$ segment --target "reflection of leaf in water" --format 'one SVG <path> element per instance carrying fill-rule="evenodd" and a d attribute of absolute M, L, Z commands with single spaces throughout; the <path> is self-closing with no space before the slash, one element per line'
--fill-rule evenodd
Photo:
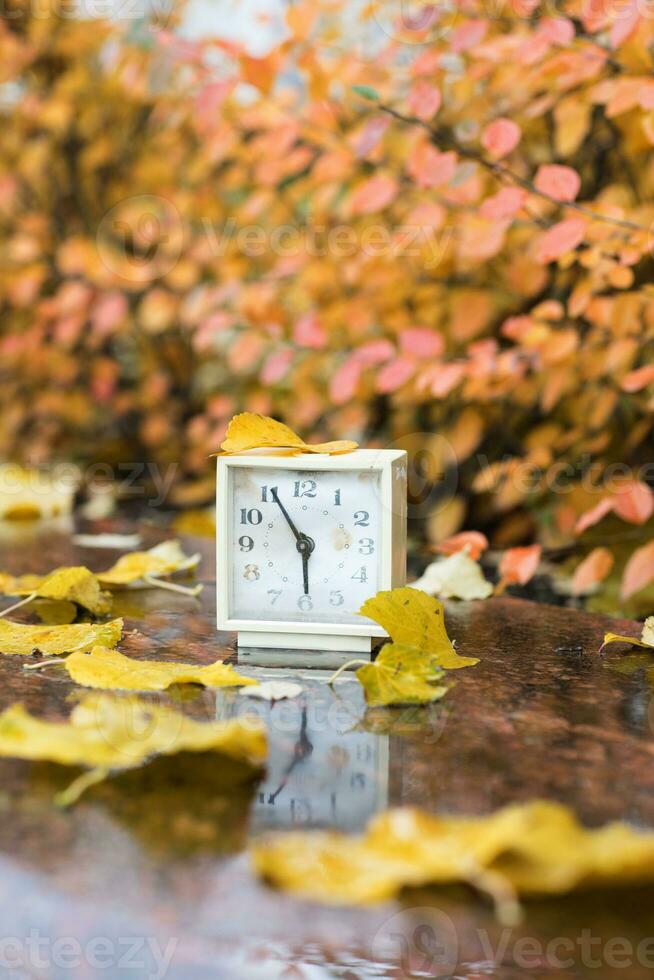
<path fill-rule="evenodd" d="M 362 731 L 378 735 L 411 735 L 426 734 L 433 735 L 435 726 L 442 728 L 445 723 L 447 713 L 443 705 L 411 705 L 403 707 L 368 708 L 355 730 Z"/>
<path fill-rule="evenodd" d="M 623 657 L 604 661 L 604 667 L 614 672 L 622 674 L 626 676 L 631 676 L 639 670 L 643 668 L 651 668 L 653 665 L 652 656 L 645 653 L 634 653 Z"/>
<path fill-rule="evenodd" d="M 176 859 L 194 854 L 228 855 L 237 853 L 244 848 L 250 805 L 260 774 L 207 754 L 182 753 L 175 757 L 159 757 L 144 768 L 122 773 L 89 789 L 84 798 L 95 808 L 106 810 L 113 820 L 125 826 L 152 853 Z M 70 773 L 59 766 L 43 763 L 34 767 L 30 784 L 31 795 L 40 794 L 52 814 L 52 798 L 70 782 Z"/>

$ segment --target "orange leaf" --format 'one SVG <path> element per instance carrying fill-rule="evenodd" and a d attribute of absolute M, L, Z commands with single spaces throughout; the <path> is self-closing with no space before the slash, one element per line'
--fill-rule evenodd
<path fill-rule="evenodd" d="M 439 90 L 421 78 L 413 86 L 409 95 L 409 107 L 412 113 L 419 119 L 426 122 L 430 120 L 436 113 L 440 107 L 441 103 L 441 94 Z"/>
<path fill-rule="evenodd" d="M 483 146 L 494 159 L 499 159 L 510 153 L 518 144 L 521 138 L 521 131 L 519 126 L 510 119 L 500 117 L 492 122 L 484 129 L 481 140 Z"/>
<path fill-rule="evenodd" d="M 559 222 L 536 238 L 534 254 L 537 262 L 544 264 L 554 261 L 577 247 L 583 240 L 586 227 L 585 220 L 578 218 L 570 218 Z"/>
<path fill-rule="evenodd" d="M 393 202 L 398 192 L 398 185 L 393 177 L 382 175 L 377 175 L 370 178 L 358 187 L 351 198 L 351 211 L 353 215 L 371 214 L 382 210 Z"/>
<path fill-rule="evenodd" d="M 587 594 L 599 583 L 604 580 L 613 567 L 614 561 L 612 553 L 606 548 L 599 547 L 592 550 L 576 568 L 573 577 L 571 586 L 573 594 L 577 596 Z"/>
<path fill-rule="evenodd" d="M 575 534 L 581 534 L 590 527 L 595 525 L 614 509 L 614 501 L 607 496 L 592 508 L 582 514 L 575 525 Z"/>
<path fill-rule="evenodd" d="M 476 531 L 463 531 L 447 538 L 435 546 L 433 550 L 437 552 L 450 555 L 465 550 L 472 559 L 476 561 L 489 546 L 488 540 L 483 533 Z"/>
<path fill-rule="evenodd" d="M 654 580 L 654 539 L 634 552 L 627 563 L 624 572 L 621 587 L 621 596 L 623 600 L 627 600 Z"/>
<path fill-rule="evenodd" d="M 532 578 L 536 571 L 541 558 L 542 550 L 540 545 L 532 545 L 532 546 L 512 548 L 505 552 L 499 564 L 499 570 L 502 580 L 508 584 L 516 584 L 525 585 Z"/>
<path fill-rule="evenodd" d="M 641 481 L 634 481 L 623 487 L 615 494 L 614 510 L 617 515 L 627 522 L 635 524 L 643 524 L 649 519 L 654 511 L 654 495 L 648 486 Z"/>
<path fill-rule="evenodd" d="M 581 181 L 576 171 L 570 167 L 552 164 L 540 166 L 536 174 L 535 185 L 539 191 L 561 202 L 570 202 L 575 200 L 580 189 Z"/>
<path fill-rule="evenodd" d="M 620 383 L 622 390 L 629 393 L 636 393 L 654 381 L 654 364 L 649 364 L 641 367 L 630 372 L 624 377 Z"/>

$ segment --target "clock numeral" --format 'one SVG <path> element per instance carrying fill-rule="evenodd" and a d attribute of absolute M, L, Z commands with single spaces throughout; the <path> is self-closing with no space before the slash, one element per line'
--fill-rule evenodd
<path fill-rule="evenodd" d="M 247 535 L 242 535 L 238 540 L 239 545 L 242 552 L 248 552 L 252 550 L 254 546 L 253 538 Z"/>
<path fill-rule="evenodd" d="M 368 537 L 359 539 L 359 553 L 363 555 L 370 555 L 374 553 L 375 548 L 375 544 L 374 539 Z"/>
<path fill-rule="evenodd" d="M 262 522 L 263 516 L 260 510 L 253 508 L 251 509 L 241 508 L 241 524 L 245 524 L 258 525 Z"/>
<path fill-rule="evenodd" d="M 352 579 L 363 583 L 367 581 L 367 571 L 364 565 L 359 570 L 359 571 L 352 575 L 351 578 Z"/>
<path fill-rule="evenodd" d="M 309 595 L 303 594 L 298 600 L 297 604 L 299 609 L 304 612 L 309 611 L 313 609 L 313 603 Z"/>
<path fill-rule="evenodd" d="M 355 526 L 369 527 L 369 512 L 361 510 L 354 513 L 354 522 Z"/>
<path fill-rule="evenodd" d="M 282 593 L 282 589 L 268 589 L 268 595 L 272 597 L 271 600 L 271 605 L 275 605 L 276 601 L 278 600 Z"/>
<path fill-rule="evenodd" d="M 341 504 L 341 490 L 337 488 L 334 492 L 334 499 L 335 497 L 334 504 L 336 506 L 340 506 Z"/>
<path fill-rule="evenodd" d="M 317 484 L 315 480 L 307 480 L 303 481 L 295 481 L 294 486 L 294 497 L 300 497 L 304 496 L 312 498 L 316 497 Z"/>
<path fill-rule="evenodd" d="M 344 604 L 344 596 L 341 590 L 334 590 L 330 592 L 329 601 L 331 606 L 339 606 Z"/>
<path fill-rule="evenodd" d="M 261 487 L 261 502 L 264 503 L 268 502 L 270 493 L 270 498 L 274 500 L 278 490 L 278 486 L 270 487 L 266 485 Z"/>

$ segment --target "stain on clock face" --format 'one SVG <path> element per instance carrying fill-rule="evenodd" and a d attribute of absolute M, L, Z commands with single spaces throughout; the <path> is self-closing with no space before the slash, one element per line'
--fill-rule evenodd
<path fill-rule="evenodd" d="M 232 614 L 235 618 L 286 621 L 362 623 L 357 611 L 365 600 L 378 591 L 380 552 L 380 471 L 300 471 L 283 469 L 238 467 L 233 470 L 232 557 Z"/>

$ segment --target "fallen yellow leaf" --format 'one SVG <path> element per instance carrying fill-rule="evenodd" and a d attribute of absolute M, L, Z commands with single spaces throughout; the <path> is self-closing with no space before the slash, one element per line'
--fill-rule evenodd
<path fill-rule="evenodd" d="M 309 899 L 332 903 L 369 903 L 392 899 L 402 887 L 469 882 L 492 894 L 501 905 L 511 901 L 511 895 L 562 894 L 578 888 L 630 885 L 654 881 L 654 833 L 642 833 L 620 822 L 593 831 L 582 827 L 569 809 L 556 803 L 536 801 L 509 806 L 486 817 L 438 817 L 413 809 L 391 810 L 373 819 L 363 837 L 355 838 L 320 831 L 288 833 L 253 845 L 251 849 L 256 871 L 272 884 Z"/>
<path fill-rule="evenodd" d="M 105 646 L 99 645 L 93 647 L 90 654 L 81 651 L 72 653 L 65 662 L 65 667 L 72 680 L 83 686 L 108 690 L 141 691 L 162 691 L 174 684 L 197 684 L 209 687 L 221 687 L 257 685 L 257 681 L 239 674 L 234 668 L 219 661 L 207 666 L 168 662 L 135 660 Z"/>
<path fill-rule="evenodd" d="M 397 704 L 419 704 L 431 702 L 442 698 L 449 688 L 445 685 L 436 685 L 437 681 L 443 679 L 445 672 L 437 665 L 437 659 L 416 648 L 391 643 L 384 646 L 374 662 L 366 664 L 357 671 L 357 677 L 364 689 L 367 704 L 373 707 L 385 706 Z"/>
<path fill-rule="evenodd" d="M 0 756 L 34 761 L 39 760 L 93 770 L 81 777 L 58 799 L 62 803 L 72 803 L 86 787 L 105 778 L 111 771 L 122 771 L 140 766 L 161 755 L 169 756 L 184 752 L 208 753 L 226 757 L 255 771 L 262 768 L 267 754 L 266 728 L 257 718 L 236 719 L 225 722 L 198 722 L 175 710 L 134 696 L 123 698 L 102 694 L 86 695 L 74 709 L 67 722 L 50 722 L 31 716 L 20 703 L 13 705 L 0 714 Z"/>
<path fill-rule="evenodd" d="M 189 556 L 184 553 L 177 540 L 163 542 L 147 551 L 129 553 L 122 556 L 112 567 L 97 574 L 102 584 L 111 588 L 124 587 L 151 586 L 153 580 L 179 572 L 187 571 L 197 566 L 201 558 L 199 553 Z"/>
<path fill-rule="evenodd" d="M 446 669 L 456 669 L 471 666 L 479 662 L 478 658 L 462 657 L 457 654 L 445 628 L 443 603 L 419 590 L 408 586 L 378 593 L 364 603 L 359 611 L 361 615 L 371 618 L 383 627 L 395 643 L 416 648 L 429 656 L 437 665 Z"/>
<path fill-rule="evenodd" d="M 96 644 L 116 645 L 122 637 L 123 619 L 116 619 L 104 624 L 83 623 L 52 626 L 37 626 L 14 623 L 0 618 L 0 654 L 28 656 L 37 651 L 46 656 L 59 656 L 77 651 L 88 651 Z"/>
<path fill-rule="evenodd" d="M 608 632 L 604 635 L 604 639 L 600 650 L 611 643 L 623 643 L 648 649 L 654 649 L 654 616 L 650 616 L 644 622 L 640 638 Z"/>
<path fill-rule="evenodd" d="M 45 576 L 33 574 L 27 574 L 19 576 L 14 576 L 8 573 L 0 573 L 0 592 L 4 595 L 23 595 L 28 594 L 37 589 L 43 580 Z"/>
<path fill-rule="evenodd" d="M 221 454 L 229 455 L 261 448 L 273 448 L 288 449 L 303 453 L 341 454 L 355 450 L 359 446 L 356 442 L 345 440 L 309 445 L 287 426 L 271 418 L 250 412 L 244 412 L 233 417 L 228 426 L 226 437 L 221 445 Z"/>
<path fill-rule="evenodd" d="M 102 591 L 97 577 L 84 566 L 57 568 L 46 576 L 22 576 L 16 579 L 9 577 L 0 583 L 1 588 L 12 590 L 4 594 L 26 596 L 23 601 L 3 611 L 2 615 L 37 598 L 71 602 L 87 610 L 95 615 L 105 615 L 111 610 L 111 598 Z"/>

